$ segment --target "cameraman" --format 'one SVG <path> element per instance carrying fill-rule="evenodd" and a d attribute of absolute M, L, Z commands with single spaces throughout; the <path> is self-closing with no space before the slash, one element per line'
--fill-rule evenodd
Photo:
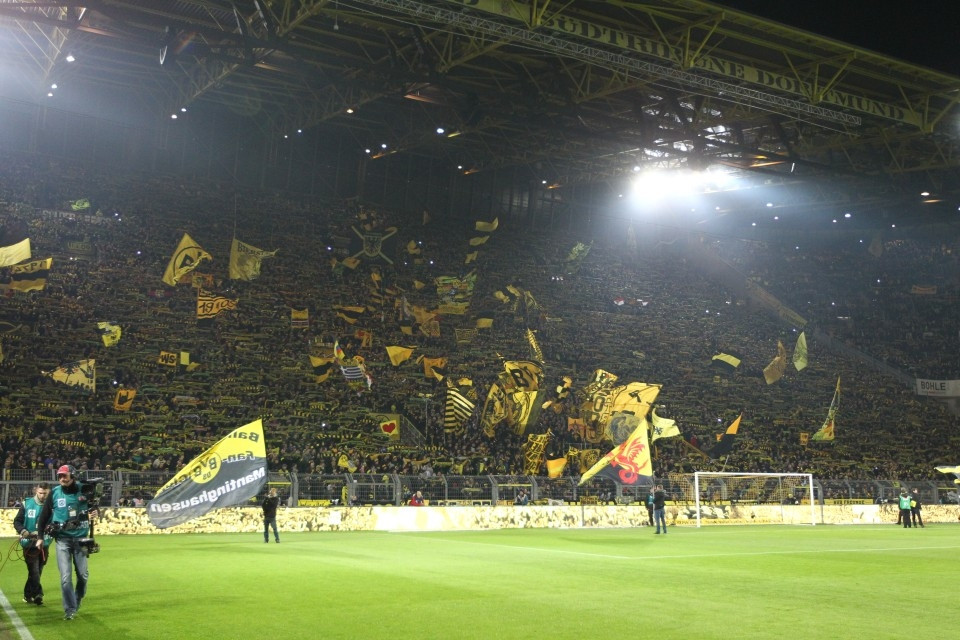
<path fill-rule="evenodd" d="M 34 496 L 26 499 L 18 511 L 13 524 L 15 529 L 20 535 L 20 544 L 23 550 L 24 561 L 28 570 L 28 577 L 24 587 L 23 602 L 43 605 L 43 590 L 41 582 L 42 572 L 48 557 L 48 548 L 52 540 L 49 536 L 39 534 L 37 525 L 37 521 L 49 493 L 49 484 L 45 482 L 36 484 Z M 34 546 L 38 538 L 43 540 L 42 546 Z"/>
<path fill-rule="evenodd" d="M 97 509 L 90 510 L 86 495 L 81 490 L 84 485 L 75 478 L 76 472 L 74 466 L 64 465 L 57 470 L 58 485 L 53 488 L 49 499 L 45 502 L 37 523 L 39 531 L 44 531 L 48 524 L 53 526 L 57 552 L 57 563 L 61 581 L 62 600 L 65 613 L 64 620 L 73 620 L 85 595 L 88 578 L 88 557 L 86 551 L 80 544 L 80 539 L 89 537 L 91 521 L 95 521 L 99 514 Z M 75 590 L 72 581 L 73 568 L 76 572 L 77 580 Z M 35 543 L 38 549 L 43 543 L 42 538 Z"/>

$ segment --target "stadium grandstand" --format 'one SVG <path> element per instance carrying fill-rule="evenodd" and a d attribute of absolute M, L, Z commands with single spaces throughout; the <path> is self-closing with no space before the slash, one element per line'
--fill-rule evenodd
<path fill-rule="evenodd" d="M 694 471 L 814 474 L 820 498 L 884 503 L 904 485 L 920 487 L 925 503 L 958 501 L 954 484 L 934 468 L 960 459 L 960 267 L 957 77 L 729 8 L 702 1 L 524 3 L 397 0 L 99 0 L 0 3 L 0 426 L 3 498 L 8 503 L 65 463 L 106 476 L 111 503 L 139 507 L 189 462 L 237 426 L 262 419 L 270 481 L 292 485 L 291 505 L 399 505 L 419 489 L 431 504 L 497 504 L 529 489 L 533 503 L 637 502 L 648 485 L 601 475 L 580 483 L 605 455 L 641 435 L 649 457 L 643 476 L 664 483 L 674 500 L 688 499 Z"/>

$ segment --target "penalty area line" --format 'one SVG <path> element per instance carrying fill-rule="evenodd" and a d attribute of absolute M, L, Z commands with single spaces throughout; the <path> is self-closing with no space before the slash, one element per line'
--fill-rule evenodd
<path fill-rule="evenodd" d="M 34 640 L 34 638 L 15 610 L 5 594 L 0 589 L 0 605 L 9 618 L 13 627 L 17 632 L 22 640 Z"/>

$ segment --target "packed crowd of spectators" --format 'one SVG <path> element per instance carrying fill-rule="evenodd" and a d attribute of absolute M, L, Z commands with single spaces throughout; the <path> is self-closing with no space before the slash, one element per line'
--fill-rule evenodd
<path fill-rule="evenodd" d="M 54 257 L 44 290 L 8 293 L 0 305 L 0 416 L 0 456 L 4 469 L 54 468 L 68 462 L 80 468 L 175 471 L 232 428 L 263 417 L 271 470 L 323 475 L 343 472 L 466 475 L 523 473 L 525 438 L 501 424 L 493 438 L 484 435 L 478 420 L 487 390 L 507 361 L 533 358 L 525 329 L 535 330 L 550 385 L 566 374 L 574 379 L 572 398 L 560 412 L 545 410 L 528 432 L 551 431 L 562 446 L 607 453 L 611 444 L 585 442 L 565 427 L 578 410 L 576 394 L 599 368 L 631 381 L 662 384 L 656 413 L 677 420 L 683 437 L 658 440 L 653 452 L 657 475 L 705 470 L 812 472 L 822 477 L 919 479 L 935 477 L 936 464 L 956 464 L 958 421 L 942 404 L 810 339 L 810 366 L 768 385 L 760 373 L 776 353 L 779 340 L 791 351 L 800 328 L 788 326 L 745 297 L 731 294 L 687 256 L 706 247 L 700 242 L 630 244 L 615 226 L 536 231 L 507 217 L 482 247 L 470 246 L 475 220 L 434 214 L 426 225 L 420 212 L 376 211 L 357 202 L 315 202 L 280 194 L 136 175 L 101 176 L 44 159 L 23 158 L 0 166 L 4 245 L 29 236 L 34 259 Z M 763 243 L 729 242 L 712 250 L 819 326 L 866 353 L 921 377 L 957 378 L 957 283 L 933 275 L 956 272 L 955 247 L 922 236 L 887 240 L 878 258 L 863 246 L 812 248 L 795 257 Z M 240 302 L 206 327 L 195 319 L 196 288 L 164 285 L 160 277 L 184 232 L 215 258 L 195 270 L 213 276 L 212 291 Z M 440 337 L 405 332 L 404 302 L 433 310 L 439 304 L 433 278 L 475 270 L 478 280 L 466 315 L 440 315 Z M 446 377 L 472 379 L 478 406 L 461 431 L 443 432 L 445 382 L 427 378 L 416 357 L 447 358 Z M 318 383 L 309 355 L 329 355 L 337 341 L 363 358 L 373 381 L 369 389 L 350 387 L 337 370 Z M 259 279 L 228 280 L 227 265 L 232 237 L 278 254 L 264 260 Z M 353 269 L 342 265 L 364 224 L 374 231 L 399 230 L 383 250 L 393 262 L 365 258 Z M 54 382 L 41 373 L 87 357 L 96 359 L 97 387 L 93 394 Z M 728 458 L 714 461 L 703 453 L 741 412 L 738 442 Z M 422 438 L 385 439 L 374 414 L 400 414 Z M 842 390 L 833 443 L 808 441 L 825 419 L 839 376 Z M 505 304 L 493 295 L 511 285 L 531 293 L 538 306 Z M 101 321 L 116 321 L 124 332 L 118 345 L 106 348 L 96 329 Z M 742 365 L 722 375 L 709 365 L 718 352 L 738 352 Z M 162 366 L 159 352 L 188 352 L 193 368 Z M 384 348 L 393 345 L 415 347 L 413 358 L 393 367 Z M 121 387 L 138 391 L 130 411 L 116 411 L 113 397 Z M 493 326 L 458 342 L 453 329 L 473 329 L 478 317 L 493 318 Z M 367 307 L 355 325 L 336 315 L 334 305 Z M 291 327 L 291 308 L 309 310 L 308 329 Z M 578 241 L 592 247 L 581 264 L 566 260 Z M 936 283 L 936 294 L 910 294 L 910 284 Z M 68 202 L 88 197 L 91 209 L 71 212 Z M 368 347 L 354 337 L 358 328 L 373 333 Z M 847 314 L 854 320 L 848 329 L 835 318 Z M 477 248 L 478 259 L 465 266 L 465 255 Z M 579 475 L 581 467 L 571 463 L 564 474 Z M 414 240 L 419 255 L 405 249 Z"/>

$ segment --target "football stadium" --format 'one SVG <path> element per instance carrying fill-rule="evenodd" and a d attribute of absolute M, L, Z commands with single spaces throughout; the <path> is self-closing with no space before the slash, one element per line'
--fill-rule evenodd
<path fill-rule="evenodd" d="M 960 620 L 950 586 L 960 542 L 960 89 L 955 53 L 934 50 L 937 34 L 959 18 L 950 6 L 902 15 L 895 32 L 914 36 L 905 49 L 869 14 L 844 6 L 686 0 L 541 2 L 476 0 L 0 0 L 0 476 L 5 554 L 0 565 L 0 640 L 589 638 L 603 635 L 707 639 L 948 637 Z"/>

